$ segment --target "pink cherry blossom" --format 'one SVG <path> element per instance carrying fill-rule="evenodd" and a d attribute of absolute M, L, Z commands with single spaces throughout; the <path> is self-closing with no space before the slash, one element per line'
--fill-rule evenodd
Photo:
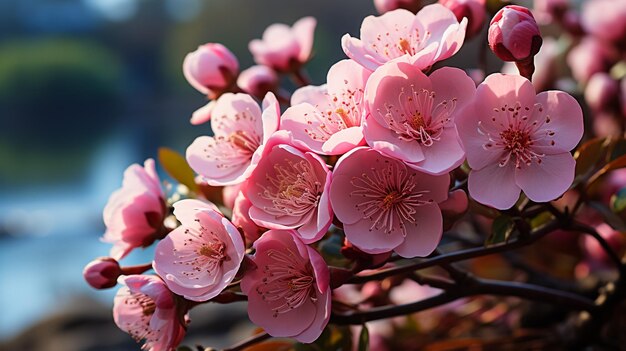
<path fill-rule="evenodd" d="M 255 253 L 251 258 L 256 267 L 245 274 L 241 283 L 241 289 L 248 297 L 248 314 L 251 321 L 262 328 L 269 334 L 276 337 L 290 337 L 304 343 L 311 343 L 318 338 L 329 321 L 331 310 L 331 290 L 329 286 L 330 275 L 328 267 L 319 253 L 302 242 L 293 231 L 270 230 L 254 243 Z"/>
<path fill-rule="evenodd" d="M 316 20 L 312 17 L 304 17 L 294 23 L 293 27 L 283 24 L 272 24 L 264 31 L 262 40 L 256 39 L 252 40 L 249 44 L 249 49 L 253 55 L 256 63 L 270 67 L 278 71 L 285 72 L 296 70 L 310 59 L 313 43 L 314 32 L 316 25 Z"/>
<path fill-rule="evenodd" d="M 501 209 L 511 208 L 518 199 L 521 189 L 533 201 L 544 202 L 556 199 L 568 189 L 574 178 L 575 161 L 569 151 L 573 149 L 581 139 L 583 132 L 583 121 L 581 108 L 574 98 L 566 93 L 558 91 L 547 91 L 536 95 L 534 88 L 528 80 L 523 77 L 496 73 L 489 76 L 478 88 L 473 102 L 467 105 L 457 118 L 457 124 L 460 136 L 465 148 L 469 165 L 472 169 L 468 181 L 470 196 L 481 203 Z"/>
<path fill-rule="evenodd" d="M 245 249 L 243 241 L 236 227 L 221 214 L 213 204 L 208 204 L 198 200 L 187 199 L 174 203 L 174 215 L 182 224 L 167 235 L 157 246 L 153 265 L 155 270 L 164 280 L 171 291 L 192 301 L 206 301 L 218 295 L 234 278 L 243 259 Z"/>
<path fill-rule="evenodd" d="M 347 34 L 342 37 L 342 47 L 347 56 L 351 58 L 366 68 L 372 71 L 384 63 L 402 56 L 410 57 L 410 62 L 419 69 L 427 69 L 435 63 L 450 57 L 459 50 L 464 41 L 467 19 L 463 19 L 459 24 L 453 12 L 438 3 L 423 7 L 416 15 L 404 9 L 399 9 L 388 12 L 380 16 L 367 16 L 362 23 L 360 33 L 361 39 L 354 38 Z"/>
<path fill-rule="evenodd" d="M 247 245 L 254 243 L 261 235 L 263 231 L 263 228 L 261 228 L 250 218 L 249 211 L 252 205 L 249 199 L 245 196 L 243 192 L 239 192 L 235 200 L 232 212 L 232 223 L 243 230 Z"/>
<path fill-rule="evenodd" d="M 234 205 L 236 197 L 237 197 L 240 192 L 242 184 L 242 183 L 226 186 L 222 188 L 222 202 L 225 207 L 229 209 L 232 209 Z"/>
<path fill-rule="evenodd" d="M 156 172 L 154 160 L 149 159 L 144 162 L 144 167 L 134 164 L 127 168 L 124 173 L 123 186 L 111 195 L 103 213 L 103 219 L 107 229 L 102 239 L 103 242 L 112 243 L 113 246 L 109 255 L 119 261 L 135 248 L 148 246 L 153 243 L 163 226 L 163 220 L 166 212 L 165 197 L 160 184 L 160 180 Z"/>
<path fill-rule="evenodd" d="M 591 109 L 595 111 L 610 111 L 618 104 L 619 84 L 617 80 L 613 79 L 608 73 L 602 72 L 597 72 L 588 81 L 584 91 L 584 97 L 586 102 Z"/>
<path fill-rule="evenodd" d="M 218 99 L 211 113 L 211 124 L 214 136 L 203 136 L 196 138 L 192 144 L 187 148 L 186 157 L 191 168 L 205 178 L 208 184 L 216 186 L 237 184 L 243 182 L 253 170 L 260 156 L 262 146 L 272 133 L 278 129 L 280 110 L 278 102 L 272 93 L 268 93 L 263 102 L 263 112 L 252 97 L 246 94 L 238 94 L 226 93 Z"/>
<path fill-rule="evenodd" d="M 188 319 L 185 315 L 186 311 L 179 310 L 181 304 L 177 304 L 174 296 L 159 277 L 147 275 L 132 275 L 120 278 L 120 283 L 127 285 L 119 289 L 114 301 L 113 314 L 116 325 L 122 330 L 129 334 L 138 342 L 145 341 L 141 350 L 152 351 L 174 351 L 185 336 Z"/>
<path fill-rule="evenodd" d="M 371 75 L 366 87 L 365 96 L 368 112 L 364 125 L 364 134 L 369 145 L 387 155 L 403 160 L 411 167 L 430 174 L 441 174 L 446 173 L 460 165 L 464 159 L 464 151 L 459 140 L 454 119 L 459 110 L 472 99 L 475 91 L 475 85 L 472 79 L 460 69 L 447 67 L 442 68 L 427 76 L 405 61 L 397 60 L 382 66 Z"/>
<path fill-rule="evenodd" d="M 434 176 L 419 172 L 406 166 L 403 162 L 385 156 L 376 150 L 365 147 L 358 147 L 342 156 L 335 166 L 330 192 L 330 198 L 336 216 L 343 224 L 346 237 L 351 243 L 363 251 L 372 254 L 376 254 L 393 250 L 402 257 L 428 256 L 437 246 L 442 234 L 442 215 L 438 204 L 447 198 L 450 179 L 449 175 Z"/>
<path fill-rule="evenodd" d="M 203 94 L 216 95 L 233 85 L 237 77 L 239 68 L 239 63 L 233 53 L 221 44 L 217 43 L 208 43 L 198 47 L 196 51 L 189 53 L 185 58 L 183 64 L 183 72 L 185 77 L 191 85 Z M 213 95 L 211 98 L 217 97 Z"/>
<path fill-rule="evenodd" d="M 298 89 L 293 95 L 291 101 L 292 106 L 286 110 L 281 119 L 281 128 L 292 132 L 294 138 L 303 142 L 313 151 L 321 154 L 332 155 L 343 154 L 356 146 L 365 144 L 361 124 L 365 111 L 363 100 L 365 85 L 371 73 L 352 60 L 342 60 L 332 66 L 327 74 L 327 84 L 322 86 L 309 86 Z"/>
<path fill-rule="evenodd" d="M 311 243 L 317 241 L 325 234 L 331 223 L 333 216 L 328 195 L 331 179 L 331 173 L 325 163 L 317 154 L 294 147 L 296 144 L 288 131 L 278 131 L 268 140 L 259 163 L 242 190 L 251 203 L 250 218 L 260 226 L 272 229 L 296 229 L 295 233 L 306 243 Z"/>

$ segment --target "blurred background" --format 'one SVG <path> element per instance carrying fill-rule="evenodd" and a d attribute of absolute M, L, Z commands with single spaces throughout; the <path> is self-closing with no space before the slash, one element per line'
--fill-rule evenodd
<path fill-rule="evenodd" d="M 155 156 L 158 146 L 168 146 L 182 153 L 195 137 L 209 132 L 207 126 L 192 127 L 188 121 L 192 112 L 205 103 L 205 98 L 185 82 L 181 68 L 183 56 L 205 42 L 222 42 L 238 56 L 242 70 L 253 63 L 247 48 L 249 40 L 260 37 L 267 26 L 275 22 L 291 24 L 303 16 L 312 15 L 318 19 L 315 41 L 315 57 L 308 68 L 314 83 L 321 84 L 330 65 L 341 58 L 340 37 L 347 32 L 357 34 L 362 18 L 375 12 L 370 0 L 297 0 L 0 0 L 0 312 L 0 350 L 137 350 L 137 346 L 130 337 L 115 328 L 111 314 L 112 298 L 116 290 L 94 291 L 82 279 L 82 267 L 95 257 L 107 255 L 110 246 L 98 241 L 104 230 L 101 213 L 110 193 L 121 186 L 123 170 L 130 164 Z M 225 346 L 221 337 L 231 328 L 223 314 L 211 316 L 195 313 L 193 326 L 216 338 L 207 343 Z M 131 253 L 124 264 L 144 263 L 151 260 L 151 251 Z M 187 340 L 194 340 L 193 332 Z"/>
<path fill-rule="evenodd" d="M 291 24 L 301 17 L 311 15 L 318 19 L 314 48 L 315 56 L 307 68 L 314 83 L 323 84 L 328 67 L 344 57 L 339 40 L 344 33 L 357 35 L 362 19 L 375 12 L 371 0 L 44 0 L 0 0 L 0 312 L 0 350 L 137 350 L 130 337 L 115 328 L 111 314 L 113 291 L 94 291 L 83 282 L 81 270 L 93 258 L 107 255 L 110 246 L 98 241 L 104 230 L 101 213 L 110 193 L 121 186 L 123 170 L 130 164 L 155 156 L 158 146 L 168 146 L 182 153 L 195 137 L 208 133 L 208 126 L 191 126 L 188 121 L 193 111 L 205 103 L 205 98 L 186 83 L 182 75 L 181 64 L 186 53 L 207 42 L 221 42 L 237 54 L 242 70 L 253 63 L 247 45 L 252 38 L 260 38 L 266 26 L 276 22 Z M 207 345 L 225 346 L 227 333 L 245 311 L 232 311 L 228 313 L 192 314 L 192 330 L 184 343 L 190 345 L 197 339 Z M 123 263 L 128 265 L 149 262 L 152 256 L 150 251 L 132 253 Z M 455 57 L 466 66 L 476 66 L 472 59 L 477 55 L 461 55 Z"/>

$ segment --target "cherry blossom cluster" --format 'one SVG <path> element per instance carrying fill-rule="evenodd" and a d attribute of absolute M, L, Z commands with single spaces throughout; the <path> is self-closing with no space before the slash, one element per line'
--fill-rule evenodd
<path fill-rule="evenodd" d="M 341 270 L 329 265 L 320 244 L 333 235 L 342 238 L 341 254 L 354 265 L 351 272 L 380 267 L 392 258 L 405 259 L 430 256 L 440 244 L 444 230 L 467 211 L 469 201 L 485 208 L 515 211 L 518 203 L 544 204 L 560 198 L 574 183 L 576 163 L 572 153 L 583 136 L 583 111 L 575 98 L 562 90 L 549 90 L 530 79 L 543 68 L 534 60 L 544 41 L 531 10 L 514 5 L 497 10 L 488 26 L 488 44 L 497 58 L 517 64 L 517 73 L 493 73 L 478 81 L 466 71 L 446 65 L 446 60 L 459 52 L 467 38 L 477 37 L 487 24 L 486 4 L 479 0 L 446 0 L 424 6 L 418 1 L 374 1 L 381 14 L 364 18 L 359 36 L 344 35 L 340 44 L 347 58 L 332 64 L 322 85 L 310 85 L 304 68 L 312 55 L 316 20 L 308 16 L 290 25 L 274 24 L 248 45 L 257 65 L 240 72 L 237 57 L 220 43 L 206 43 L 185 57 L 182 70 L 189 84 L 211 100 L 190 118 L 206 134 L 195 139 L 186 150 L 185 160 L 196 175 L 197 187 L 178 202 L 167 196 L 151 159 L 127 169 L 122 188 L 113 193 L 104 211 L 105 233 L 103 241 L 113 244 L 109 257 L 96 260 L 85 268 L 85 279 L 97 289 L 121 285 L 113 310 L 116 324 L 151 351 L 174 350 L 184 337 L 190 308 L 200 303 L 247 300 L 249 319 L 270 335 L 310 343 L 318 339 L 330 320 L 335 301 L 348 293 Z M 603 86 L 593 101 L 604 108 L 607 90 L 618 91 L 617 83 L 594 78 L 602 69 L 573 67 L 574 75 L 585 75 L 586 87 Z M 624 39 L 623 17 L 618 31 L 603 30 L 593 18 L 601 16 L 595 7 L 589 9 L 581 24 L 590 37 L 616 33 L 602 41 Z M 133 249 L 157 244 L 153 262 L 145 267 L 120 267 L 118 262 Z M 290 76 L 300 87 L 291 94 L 280 87 L 280 76 Z M 211 202 L 206 193 L 197 189 L 218 189 L 224 200 Z M 606 260 L 596 242 L 586 244 L 594 258 Z M 564 19 L 565 7 L 553 7 L 548 13 Z M 610 1 L 598 0 L 589 3 L 599 7 Z M 614 231 L 604 228 L 607 238 Z M 155 274 L 142 274 L 152 268 Z"/>

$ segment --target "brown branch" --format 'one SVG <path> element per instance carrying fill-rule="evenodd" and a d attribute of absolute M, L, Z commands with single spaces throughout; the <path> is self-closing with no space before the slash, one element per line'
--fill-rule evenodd
<path fill-rule="evenodd" d="M 470 284 L 462 286 L 457 285 L 438 295 L 412 303 L 394 306 L 375 307 L 366 311 L 352 312 L 341 314 L 335 313 L 331 314 L 331 323 L 340 325 L 355 324 L 361 324 L 369 321 L 394 317 L 418 312 L 446 304 L 460 298 L 479 295 L 514 296 L 524 299 L 566 306 L 575 309 L 596 312 L 598 308 L 593 301 L 575 294 L 531 284 L 515 282 L 508 282 L 474 278 Z"/>
<path fill-rule="evenodd" d="M 361 284 L 373 280 L 379 280 L 391 276 L 407 273 L 426 268 L 470 259 L 508 251 L 525 246 L 529 245 L 543 237 L 554 230 L 561 227 L 561 221 L 555 219 L 540 228 L 533 230 L 529 236 L 525 238 L 521 238 L 511 242 L 494 245 L 487 247 L 470 248 L 450 253 L 446 253 L 425 259 L 419 259 L 415 262 L 409 264 L 386 269 L 367 275 L 357 275 L 347 281 L 348 284 Z"/>

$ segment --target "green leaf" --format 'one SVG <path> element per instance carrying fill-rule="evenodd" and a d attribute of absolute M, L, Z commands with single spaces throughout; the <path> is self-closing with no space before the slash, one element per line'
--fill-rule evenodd
<path fill-rule="evenodd" d="M 361 331 L 359 336 L 358 351 L 365 351 L 369 350 L 369 334 L 367 326 L 363 323 Z"/>
<path fill-rule="evenodd" d="M 158 151 L 158 158 L 161 165 L 171 177 L 180 183 L 186 186 L 190 191 L 197 192 L 197 185 L 195 182 L 195 174 L 188 164 L 183 156 L 170 148 L 162 147 Z"/>
<path fill-rule="evenodd" d="M 490 236 L 487 239 L 485 243 L 486 246 L 508 241 L 515 228 L 515 225 L 513 220 L 510 216 L 506 215 L 501 215 L 494 220 L 492 224 L 492 228 Z"/>
<path fill-rule="evenodd" d="M 626 187 L 621 189 L 611 196 L 610 203 L 612 211 L 616 213 L 620 213 L 626 209 Z"/>

